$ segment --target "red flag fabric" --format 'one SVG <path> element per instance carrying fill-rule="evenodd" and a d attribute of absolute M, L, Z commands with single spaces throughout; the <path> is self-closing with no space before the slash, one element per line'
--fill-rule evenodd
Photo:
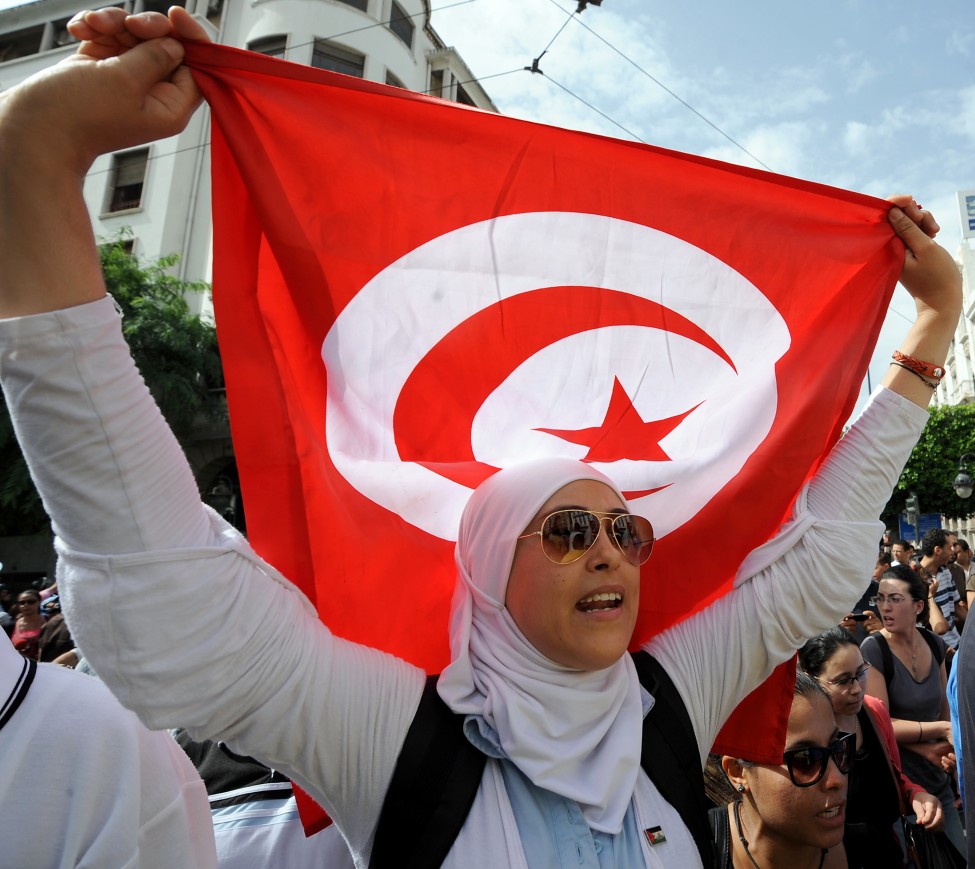
<path fill-rule="evenodd" d="M 903 250 L 886 223 L 886 203 L 866 196 L 639 144 L 524 122 L 385 86 L 224 47 L 190 44 L 187 59 L 213 111 L 214 305 L 226 369 L 233 435 L 252 541 L 259 552 L 302 586 L 336 634 L 390 651 L 435 673 L 447 663 L 447 614 L 455 577 L 452 552 L 459 516 L 470 490 L 498 468 L 532 457 L 563 454 L 594 463 L 620 484 L 634 509 L 652 519 L 659 541 L 646 567 L 637 642 L 725 594 L 744 555 L 775 533 L 799 489 L 832 446 L 850 414 L 902 262 Z M 754 758 L 758 733 L 745 727 L 723 733 L 725 750 L 746 745 Z M 780 753 L 785 721 L 781 704 L 763 752 Z M 776 677 L 791 698 L 791 668 Z"/>

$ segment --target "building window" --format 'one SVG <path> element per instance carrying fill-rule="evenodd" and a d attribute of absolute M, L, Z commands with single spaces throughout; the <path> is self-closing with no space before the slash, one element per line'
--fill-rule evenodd
<path fill-rule="evenodd" d="M 134 209 L 141 206 L 149 152 L 147 148 L 113 155 L 111 176 L 112 182 L 107 211 L 111 213 Z"/>
<path fill-rule="evenodd" d="M 385 82 L 388 85 L 399 88 L 405 89 L 405 84 L 396 76 L 391 71 L 386 71 Z"/>
<path fill-rule="evenodd" d="M 208 0 L 207 7 L 206 17 L 208 21 L 218 27 L 221 22 L 224 4 L 224 0 Z"/>
<path fill-rule="evenodd" d="M 39 53 L 45 28 L 42 24 L 5 34 L 0 39 L 0 63 Z"/>
<path fill-rule="evenodd" d="M 171 6 L 175 6 L 186 7 L 186 0 L 135 0 L 133 8 L 133 13 L 154 12 L 158 12 L 162 14 L 166 14 Z"/>
<path fill-rule="evenodd" d="M 77 40 L 67 31 L 67 25 L 73 16 L 72 16 L 53 21 L 53 48 L 61 47 L 77 43 Z"/>
<path fill-rule="evenodd" d="M 315 39 L 311 66 L 361 78 L 364 77 L 365 56 L 335 45 L 324 40 Z"/>
<path fill-rule="evenodd" d="M 255 40 L 247 44 L 248 50 L 273 57 L 284 58 L 286 54 L 287 43 L 287 39 L 286 35 L 279 35 L 275 36 L 270 36 Z"/>
<path fill-rule="evenodd" d="M 406 46 L 412 49 L 413 36 L 415 27 L 412 20 L 396 0 L 393 0 L 391 10 L 389 26 L 391 31 L 403 41 Z"/>
<path fill-rule="evenodd" d="M 367 12 L 368 4 L 368 0 L 338 0 L 346 5 L 351 6 L 364 12 Z"/>
<path fill-rule="evenodd" d="M 456 93 L 456 102 L 466 105 L 476 107 L 476 103 L 464 88 L 458 83 Z"/>
<path fill-rule="evenodd" d="M 432 70 L 431 72 L 429 93 L 436 97 L 443 97 L 444 77 L 444 70 Z"/>

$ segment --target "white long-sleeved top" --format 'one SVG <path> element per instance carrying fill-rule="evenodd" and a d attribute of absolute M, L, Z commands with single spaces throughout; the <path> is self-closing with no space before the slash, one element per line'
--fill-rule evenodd
<path fill-rule="evenodd" d="M 61 311 L 0 322 L 0 374 L 16 428 L 57 534 L 60 588 L 73 635 L 104 680 L 151 727 L 185 726 L 196 737 L 216 738 L 286 773 L 322 803 L 343 832 L 361 866 L 368 862 L 374 829 L 402 742 L 419 700 L 425 674 L 400 659 L 335 638 L 320 622 L 305 595 L 256 555 L 236 531 L 202 506 L 190 470 L 131 362 L 110 299 Z M 868 408 L 797 500 L 793 518 L 772 541 L 752 553 L 741 567 L 733 593 L 655 638 L 646 647 L 661 661 L 678 687 L 693 721 L 702 759 L 732 708 L 808 637 L 836 624 L 862 592 L 882 529 L 877 518 L 928 415 L 895 393 L 879 389 Z M 527 865 L 497 762 L 489 760 L 475 804 L 445 866 Z M 652 827 L 661 798 L 643 774 L 634 797 L 640 822 Z M 220 619 L 198 601 L 201 591 L 224 606 Z M 664 849 L 645 850 L 648 866 L 668 865 Z"/>

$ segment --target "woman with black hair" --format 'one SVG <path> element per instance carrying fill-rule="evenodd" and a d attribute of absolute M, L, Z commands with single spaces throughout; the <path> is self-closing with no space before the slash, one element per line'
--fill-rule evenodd
<path fill-rule="evenodd" d="M 799 666 L 817 681 L 830 697 L 837 726 L 843 731 L 854 733 L 856 740 L 856 762 L 850 775 L 845 842 L 848 854 L 861 854 L 860 861 L 864 866 L 888 867 L 902 865 L 904 857 L 894 826 L 905 811 L 913 811 L 922 825 L 931 830 L 943 827 L 943 811 L 940 801 L 904 775 L 900 767 L 900 755 L 888 712 L 879 699 L 865 694 L 863 686 L 870 671 L 852 635 L 842 627 L 837 627 L 809 639 L 799 653 Z"/>
<path fill-rule="evenodd" d="M 965 841 L 952 787 L 947 772 L 955 763 L 951 743 L 951 726 L 946 695 L 945 644 L 937 635 L 917 626 L 918 619 L 928 607 L 928 588 L 912 569 L 896 564 L 885 572 L 879 585 L 877 601 L 884 627 L 862 643 L 860 651 L 871 667 L 866 676 L 866 693 L 880 700 L 889 711 L 905 774 L 939 799 L 943 806 L 946 834 L 960 851 L 964 851 Z"/>

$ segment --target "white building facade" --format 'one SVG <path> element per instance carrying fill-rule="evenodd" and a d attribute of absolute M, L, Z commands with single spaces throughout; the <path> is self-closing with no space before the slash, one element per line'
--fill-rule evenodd
<path fill-rule="evenodd" d="M 215 42 L 253 50 L 287 59 L 431 94 L 491 110 L 496 108 L 454 49 L 446 47 L 431 25 L 430 0 L 154 0 L 127 0 L 112 4 L 131 12 L 164 11 L 172 5 L 182 5 L 202 22 Z M 99 157 L 86 179 L 85 192 L 97 236 L 111 239 L 124 228 L 132 232 L 134 253 L 146 259 L 178 252 L 177 276 L 187 280 L 210 280 L 212 249 L 209 155 L 209 113 L 204 105 L 180 135 L 125 152 Z M 93 5 L 75 0 L 40 0 L 0 12 L 0 91 L 70 55 L 76 47 L 65 27 L 74 14 Z"/>
<path fill-rule="evenodd" d="M 945 375 L 935 394 L 934 403 L 938 405 L 950 405 L 969 404 L 975 402 L 975 191 L 962 191 L 958 193 L 962 235 L 962 241 L 956 256 L 963 280 L 963 310 L 945 365 Z M 975 515 L 961 520 L 946 520 L 943 525 L 968 541 L 975 548 Z M 975 467 L 969 466 L 968 471 L 975 474 Z M 975 512 L 975 497 L 971 509 Z M 975 444 L 975 431 L 971 438 Z"/>
<path fill-rule="evenodd" d="M 935 395 L 935 403 L 953 405 L 975 403 L 975 314 L 975 230 L 964 236 L 955 258 L 963 276 L 963 314 L 958 325 L 946 363 L 946 373 Z M 968 213 L 970 205 L 975 211 L 975 192 L 959 195 L 963 228 L 969 226 Z M 975 227 L 975 215 L 971 221 Z"/>
<path fill-rule="evenodd" d="M 132 13 L 165 12 L 172 4 L 184 7 L 199 20 L 216 42 L 438 96 L 496 112 L 496 108 L 456 51 L 445 45 L 432 27 L 430 0 L 133 0 L 94 4 L 76 0 L 39 0 L 0 12 L 0 92 L 72 54 L 77 46 L 65 26 L 79 10 L 117 5 Z M 212 229 L 209 152 L 210 113 L 204 104 L 181 134 L 141 147 L 97 158 L 86 179 L 84 190 L 97 238 L 112 239 L 125 229 L 132 235 L 132 252 L 144 260 L 177 253 L 181 259 L 173 271 L 185 281 L 210 281 L 212 272 Z M 243 521 L 237 473 L 228 429 L 202 431 L 188 450 L 188 457 L 208 502 L 242 525 Z M 34 556 L 25 554 L 17 572 L 29 577 L 49 572 L 50 564 L 34 565 Z M 210 300 L 201 294 L 187 300 L 197 313 L 210 315 Z M 38 549 L 53 563 L 49 545 Z"/>

